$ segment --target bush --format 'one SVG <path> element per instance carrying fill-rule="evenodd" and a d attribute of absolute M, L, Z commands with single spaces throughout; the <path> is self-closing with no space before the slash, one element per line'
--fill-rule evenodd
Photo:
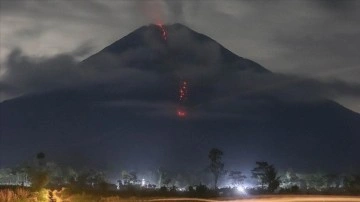
<path fill-rule="evenodd" d="M 36 196 L 29 191 L 23 188 L 15 188 L 14 190 L 12 189 L 4 189 L 0 190 L 0 201 L 3 202 L 36 202 L 38 201 Z"/>
<path fill-rule="evenodd" d="M 344 187 L 347 192 L 351 194 L 360 194 L 360 175 L 350 175 L 352 176 L 347 176 L 344 180 Z"/>
<path fill-rule="evenodd" d="M 47 172 L 36 171 L 32 173 L 31 174 L 31 186 L 34 191 L 38 191 L 45 187 L 48 184 L 49 180 L 49 176 Z"/>
<path fill-rule="evenodd" d="M 300 191 L 299 187 L 297 185 L 293 185 L 295 186 L 292 186 L 288 188 L 284 188 L 280 189 L 279 193 L 284 194 L 298 194 Z"/>

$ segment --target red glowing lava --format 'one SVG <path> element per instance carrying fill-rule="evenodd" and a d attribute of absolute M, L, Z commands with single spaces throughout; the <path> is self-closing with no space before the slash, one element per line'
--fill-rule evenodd
<path fill-rule="evenodd" d="M 181 117 L 185 117 L 186 116 L 186 112 L 181 110 L 178 110 L 177 113 L 178 116 Z"/>
<path fill-rule="evenodd" d="M 180 117 L 184 117 L 188 114 L 187 113 L 185 109 L 184 105 L 188 97 L 188 82 L 186 81 L 182 81 L 181 83 L 180 81 L 179 94 L 179 106 L 177 110 L 177 115 Z"/>
<path fill-rule="evenodd" d="M 157 25 L 160 29 L 161 31 L 162 37 L 166 42 L 167 38 L 167 32 L 165 28 L 162 24 L 158 23 L 160 24 L 157 24 Z"/>
<path fill-rule="evenodd" d="M 182 102 L 187 98 L 187 82 L 185 81 L 183 81 L 180 87 L 179 92 L 179 101 Z"/>

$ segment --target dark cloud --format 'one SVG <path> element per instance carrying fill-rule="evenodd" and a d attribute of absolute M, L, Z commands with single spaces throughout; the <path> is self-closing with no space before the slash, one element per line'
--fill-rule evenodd
<path fill-rule="evenodd" d="M 80 68 L 76 60 L 73 55 L 65 54 L 58 55 L 48 58 L 43 57 L 39 58 L 26 56 L 19 50 L 14 50 L 7 59 L 6 67 L 7 67 L 1 81 L 2 86 L 1 90 L 2 100 L 7 99 L 21 95 L 32 93 L 37 93 L 55 90 L 81 87 L 81 86 L 110 83 L 120 79 L 123 87 L 119 91 L 125 90 L 129 88 L 129 86 L 137 86 L 145 84 L 156 79 L 156 75 L 150 72 L 144 72 L 139 70 L 126 68 L 126 67 L 119 69 L 111 69 L 111 71 L 99 71 L 90 67 L 88 68 Z"/>
<path fill-rule="evenodd" d="M 327 9 L 328 9 L 331 11 L 335 10 L 346 14 L 346 13 L 350 11 L 350 12 L 353 11 L 353 6 L 356 6 L 357 4 L 356 0 L 345 0 L 341 1 L 335 0 L 317 0 L 319 1 L 315 1 L 315 3 L 318 3 L 320 8 Z"/>
<path fill-rule="evenodd" d="M 41 58 L 33 58 L 26 56 L 22 55 L 21 50 L 14 50 L 9 56 L 7 60 L 6 66 L 8 67 L 3 77 L 3 82 L 11 86 L 19 92 L 28 93 L 45 90 L 51 90 L 55 88 L 62 87 L 66 86 L 73 82 L 74 78 L 78 75 L 75 69 L 76 63 L 73 57 L 68 55 L 61 55 L 53 57 L 49 59 Z"/>
<path fill-rule="evenodd" d="M 359 72 L 357 49 L 360 45 L 359 11 L 360 5 L 359 1 L 348 0 L 344 1 L 248 1 L 154 1 L 83 1 L 58 1 L 54 2 L 32 1 L 1 1 L 0 28 L 1 46 L 0 54 L 3 68 L 7 57 L 16 47 L 20 47 L 24 55 L 32 57 L 55 57 L 59 55 L 69 54 L 77 59 L 83 59 L 125 35 L 140 26 L 159 20 L 163 22 L 182 22 L 203 33 L 210 36 L 238 55 L 254 60 L 272 71 L 282 73 L 311 77 L 315 79 L 335 79 L 347 82 L 358 82 Z M 357 103 L 357 99 L 346 103 Z M 352 104 L 347 106 L 354 109 Z M 86 47 L 80 48 L 85 43 Z"/>
<path fill-rule="evenodd" d="M 19 50 L 14 50 L 9 56 L 6 63 L 7 70 L 2 79 L 2 95 L 14 97 L 18 95 L 70 88 L 74 89 L 85 88 L 89 86 L 112 86 L 104 88 L 109 95 L 99 100 L 96 105 L 105 107 L 128 108 L 137 113 L 147 111 L 150 116 L 171 116 L 176 109 L 177 101 L 177 82 L 182 79 L 188 79 L 191 83 L 191 103 L 189 107 L 194 111 L 192 118 L 231 117 L 251 117 L 256 115 L 244 113 L 243 109 L 250 109 L 269 105 L 264 101 L 264 97 L 272 97 L 287 102 L 307 102 L 325 99 L 333 99 L 339 97 L 352 97 L 360 96 L 360 86 L 356 84 L 350 84 L 343 81 L 321 81 L 275 73 L 261 73 L 232 68 L 222 61 L 224 56 L 224 49 L 214 41 L 193 32 L 186 28 L 176 29 L 176 25 L 169 28 L 169 39 L 166 45 L 162 42 L 157 27 L 150 26 L 136 30 L 137 34 L 143 34 L 135 41 L 142 41 L 140 45 L 133 47 L 123 47 L 123 39 L 93 57 L 79 64 L 74 57 L 79 54 L 63 54 L 48 58 L 41 57 L 37 58 L 26 56 Z M 79 52 L 85 52 L 89 49 L 87 44 L 79 47 Z M 223 106 L 219 108 L 207 108 L 207 106 Z M 153 91 L 160 87 L 162 91 Z M 241 111 L 235 110 L 240 106 Z"/>
<path fill-rule="evenodd" d="M 166 2 L 165 0 L 167 7 L 168 12 L 169 10 L 169 19 L 172 21 L 179 22 L 183 22 L 185 19 L 183 8 L 184 6 L 184 2 L 182 1 L 175 1 L 167 0 Z"/>

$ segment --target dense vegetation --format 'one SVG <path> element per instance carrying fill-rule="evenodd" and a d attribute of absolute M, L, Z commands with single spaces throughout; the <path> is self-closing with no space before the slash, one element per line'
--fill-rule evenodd
<path fill-rule="evenodd" d="M 257 183 L 250 187 L 245 186 L 244 182 L 247 177 L 242 172 L 237 170 L 227 171 L 222 160 L 223 153 L 220 149 L 212 148 L 209 153 L 209 165 L 201 172 L 206 174 L 207 178 L 202 178 L 196 173 L 176 173 L 161 167 L 152 173 L 156 182 L 152 184 L 144 179 L 138 179 L 136 172 L 122 171 L 120 179 L 115 183 L 107 182 L 104 172 L 93 169 L 76 170 L 69 167 L 61 167 L 54 163 L 46 161 L 44 153 L 38 153 L 33 163 L 12 168 L 0 169 L 0 201 L 47 201 L 51 199 L 59 199 L 71 201 L 118 201 L 128 199 L 132 197 L 148 198 L 159 197 L 201 197 L 205 198 L 220 197 L 228 197 L 249 195 L 270 194 L 347 194 L 360 195 L 360 174 L 325 174 L 321 173 L 305 174 L 300 174 L 290 170 L 279 174 L 275 167 L 267 162 L 256 162 L 255 166 L 251 171 L 251 178 Z M 218 187 L 219 179 L 227 179 L 230 183 L 226 186 Z"/>

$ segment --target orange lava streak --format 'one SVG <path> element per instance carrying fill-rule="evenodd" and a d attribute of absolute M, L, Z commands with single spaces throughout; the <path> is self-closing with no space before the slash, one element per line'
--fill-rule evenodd
<path fill-rule="evenodd" d="M 183 81 L 180 87 L 179 92 L 179 101 L 182 102 L 187 98 L 187 82 L 185 81 Z"/>
<path fill-rule="evenodd" d="M 160 29 L 161 31 L 162 37 L 166 42 L 167 38 L 167 32 L 165 28 L 162 24 L 157 24 L 157 25 Z"/>
<path fill-rule="evenodd" d="M 187 88 L 188 83 L 187 81 L 183 81 L 180 83 L 179 92 L 179 106 L 177 110 L 177 115 L 182 118 L 187 116 L 187 113 L 184 106 L 183 105 L 187 98 L 188 94 L 188 86 Z"/>

